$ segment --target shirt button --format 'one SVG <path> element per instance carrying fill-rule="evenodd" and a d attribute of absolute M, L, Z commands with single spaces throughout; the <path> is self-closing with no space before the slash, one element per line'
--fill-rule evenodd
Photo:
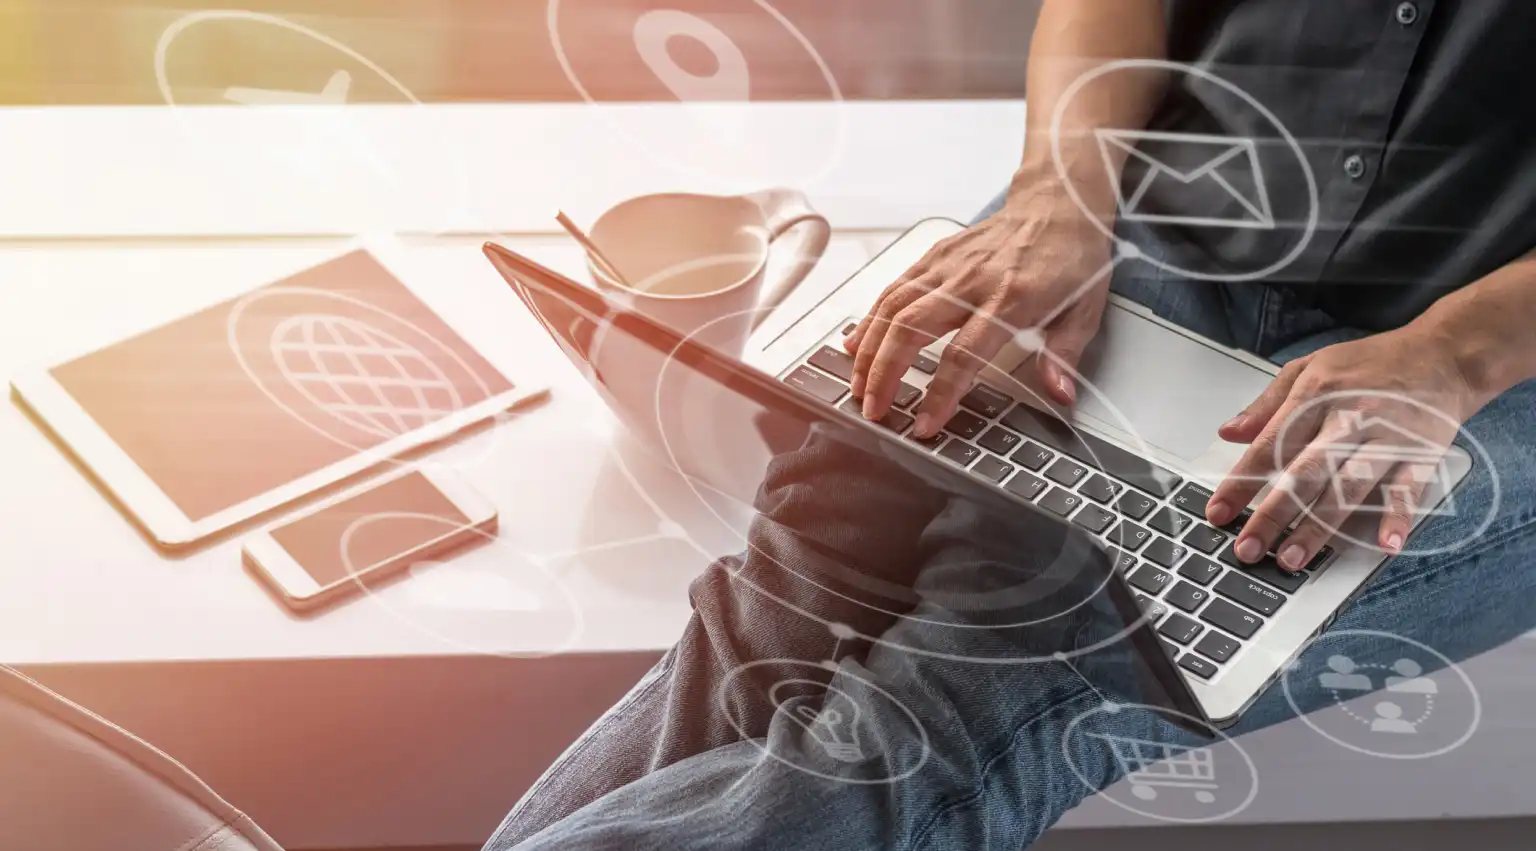
<path fill-rule="evenodd" d="M 1343 165 L 1345 173 L 1352 179 L 1359 179 L 1364 176 L 1366 169 L 1366 164 L 1364 159 L 1359 155 L 1351 155 L 1345 160 Z"/>
<path fill-rule="evenodd" d="M 1396 19 L 1401 25 L 1406 26 L 1411 25 L 1417 21 L 1419 14 L 1419 10 L 1416 4 L 1412 2 L 1402 2 L 1396 7 L 1395 14 Z"/>

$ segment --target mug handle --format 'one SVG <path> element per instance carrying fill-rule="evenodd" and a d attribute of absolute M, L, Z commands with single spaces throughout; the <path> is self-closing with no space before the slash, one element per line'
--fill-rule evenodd
<path fill-rule="evenodd" d="M 781 252 L 791 253 L 795 261 L 775 280 L 766 282 L 752 325 L 754 329 L 802 283 L 822 257 L 830 242 L 831 230 L 828 220 L 812 208 L 805 194 L 797 190 L 780 188 L 761 191 L 745 196 L 761 209 L 769 229 L 770 259 Z"/>

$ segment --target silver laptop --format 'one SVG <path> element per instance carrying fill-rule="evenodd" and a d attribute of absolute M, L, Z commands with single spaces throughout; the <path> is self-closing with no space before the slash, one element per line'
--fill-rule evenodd
<path fill-rule="evenodd" d="M 1218 727 L 1232 723 L 1364 586 L 1385 560 L 1379 552 L 1336 540 L 1301 573 L 1285 573 L 1270 558 L 1257 566 L 1239 565 L 1231 549 L 1243 518 L 1221 529 L 1204 522 L 1203 507 L 1244 448 L 1217 440 L 1216 428 L 1258 396 L 1277 371 L 1269 362 L 1215 343 L 1161 320 L 1140 306 L 1113 296 L 1098 338 L 1083 359 L 1079 404 L 1071 412 L 1052 407 L 1031 388 L 1021 352 L 1004 352 L 986 370 L 938 439 L 919 441 L 910 435 L 913 415 L 946 339 L 934 343 L 908 372 L 895 410 L 877 426 L 864 421 L 849 396 L 850 358 L 839 345 L 849 324 L 866 313 L 878 294 L 940 240 L 963 229 L 956 221 L 934 219 L 920 222 L 836 290 L 798 308 L 791 300 L 755 334 L 743 359 L 752 374 L 731 377 L 730 359 L 701 349 L 691 367 L 744 387 L 768 376 L 862 430 L 877 432 L 982 490 L 1007 496 L 1000 502 L 1064 530 L 1097 541 L 1116 600 L 1100 600 L 1096 615 L 1112 621 L 1140 608 L 1128 634 L 1166 699 L 1160 702 Z M 620 413 L 649 403 L 662 413 L 660 389 L 637 403 L 599 367 L 594 327 L 624 313 L 591 291 L 498 246 L 488 245 L 485 252 L 572 359 L 589 368 L 589 376 Z M 622 367 L 672 353 L 679 342 L 658 326 L 609 345 L 608 365 Z M 1419 520 L 1451 493 L 1471 469 L 1471 456 L 1455 448 L 1445 462 L 1446 476 L 1429 484 Z M 1377 517 L 1361 512 L 1340 530 L 1352 538 L 1372 541 Z"/>
<path fill-rule="evenodd" d="M 1386 560 L 1380 552 L 1335 538 L 1302 573 L 1282 572 L 1271 555 L 1258 565 L 1239 565 L 1232 547 L 1246 515 L 1220 529 L 1205 523 L 1203 511 L 1213 489 L 1247 448 L 1218 440 L 1217 428 L 1260 395 L 1278 368 L 1250 353 L 1229 348 L 1161 319 L 1139 304 L 1112 295 L 1100 333 L 1080 364 L 1084 382 L 1076 409 L 1064 412 L 1031 388 L 1033 366 L 1020 369 L 1025 354 L 1007 349 L 988 368 L 939 438 L 922 445 L 935 456 L 1099 536 L 1117 554 L 1117 566 L 1147 611 L 1205 715 L 1218 725 L 1233 721 L 1280 675 L 1311 638 L 1327 627 Z M 787 325 L 776 325 L 757 338 L 746 362 L 856 416 L 847 388 L 851 359 L 840 346 L 848 325 L 864 315 L 879 293 L 940 240 L 964 229 L 955 221 L 933 218 L 912 228 L 846 283 Z M 926 349 L 906 376 L 897 406 L 883 425 L 904 436 L 947 338 Z M 1445 475 L 1429 484 L 1414 528 L 1459 485 L 1473 465 L 1469 454 L 1455 446 L 1444 462 Z M 1339 530 L 1355 540 L 1374 540 L 1379 515 L 1365 510 Z"/>

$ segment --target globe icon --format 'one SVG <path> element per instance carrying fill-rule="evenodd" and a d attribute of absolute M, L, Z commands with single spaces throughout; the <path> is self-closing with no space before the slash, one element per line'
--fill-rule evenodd
<path fill-rule="evenodd" d="M 308 403 L 354 428 L 386 439 L 409 433 L 464 408 L 458 389 L 434 361 L 396 336 L 355 318 L 336 315 L 309 314 L 287 318 L 273 328 L 270 351 L 281 375 Z"/>

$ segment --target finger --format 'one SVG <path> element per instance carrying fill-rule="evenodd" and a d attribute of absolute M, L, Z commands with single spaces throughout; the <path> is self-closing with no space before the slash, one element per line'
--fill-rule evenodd
<path fill-rule="evenodd" d="M 887 286 L 872 303 L 869 311 L 859 322 L 853 332 L 845 337 L 844 342 L 845 351 L 851 354 L 856 353 L 870 325 L 875 312 L 884 301 L 926 270 L 926 265 L 920 262 L 909 269 L 894 282 Z"/>
<path fill-rule="evenodd" d="M 973 311 L 962 302 L 940 290 L 928 294 L 914 302 L 894 316 L 871 365 L 863 389 L 862 411 L 866 418 L 877 420 L 888 411 L 898 391 L 902 378 L 912 364 L 919 349 L 964 323 Z"/>
<path fill-rule="evenodd" d="M 855 357 L 854 372 L 851 384 L 853 394 L 857 397 L 863 396 L 869 370 L 888 330 L 891 319 L 898 313 L 923 296 L 937 284 L 936 276 L 925 276 L 909 282 L 899 289 L 884 297 L 868 318 L 869 324 L 859 343 Z"/>
<path fill-rule="evenodd" d="M 1236 553 L 1241 561 L 1252 563 L 1258 561 L 1277 544 L 1285 532 L 1297 518 L 1322 496 L 1343 465 L 1337 456 L 1342 452 L 1352 454 L 1356 450 L 1348 432 L 1340 428 L 1328 427 L 1318 431 L 1315 441 L 1309 445 L 1290 462 L 1282 475 L 1276 477 L 1269 492 L 1251 517 L 1245 524 L 1236 544 Z"/>
<path fill-rule="evenodd" d="M 1379 543 L 1386 552 L 1394 555 L 1401 552 L 1403 545 L 1412 529 L 1413 522 L 1423 503 L 1423 496 L 1429 482 L 1438 476 L 1438 468 L 1426 470 L 1427 464 L 1406 462 L 1398 465 L 1383 482 L 1383 491 L 1385 495 L 1385 511 L 1379 527 Z"/>
<path fill-rule="evenodd" d="M 1244 409 L 1218 429 L 1218 436 L 1230 442 L 1247 443 L 1255 439 L 1269 423 L 1290 394 L 1297 379 L 1302 373 L 1311 359 L 1311 355 L 1288 362 L 1259 396 Z"/>
<path fill-rule="evenodd" d="M 983 308 L 968 320 L 945 349 L 925 397 L 919 405 L 914 432 L 919 437 L 930 436 L 942 428 L 955 413 L 960 398 L 967 393 L 980 370 L 1002 347 L 1011 336 L 1007 326 L 993 318 L 991 309 Z"/>
<path fill-rule="evenodd" d="M 1069 407 L 1077 402 L 1077 387 L 1073 376 L 1086 348 L 1098 331 L 1106 301 L 1092 300 L 1064 314 L 1046 335 L 1045 350 L 1037 355 L 1038 368 L 1046 391 L 1058 403 Z"/>
<path fill-rule="evenodd" d="M 1323 419 L 1323 405 L 1315 404 L 1302 408 L 1306 401 L 1293 392 L 1233 467 L 1213 494 L 1206 508 L 1207 519 L 1218 526 L 1230 522 L 1253 499 L 1266 483 L 1270 482 L 1316 435 Z"/>
<path fill-rule="evenodd" d="M 1302 569 L 1331 538 L 1350 515 L 1369 498 L 1378 485 L 1394 466 L 1388 444 L 1383 441 L 1371 441 L 1361 445 L 1341 464 L 1327 463 L 1332 472 L 1321 495 L 1292 533 L 1286 537 L 1278 552 L 1278 560 L 1283 568 L 1294 571 Z"/>

